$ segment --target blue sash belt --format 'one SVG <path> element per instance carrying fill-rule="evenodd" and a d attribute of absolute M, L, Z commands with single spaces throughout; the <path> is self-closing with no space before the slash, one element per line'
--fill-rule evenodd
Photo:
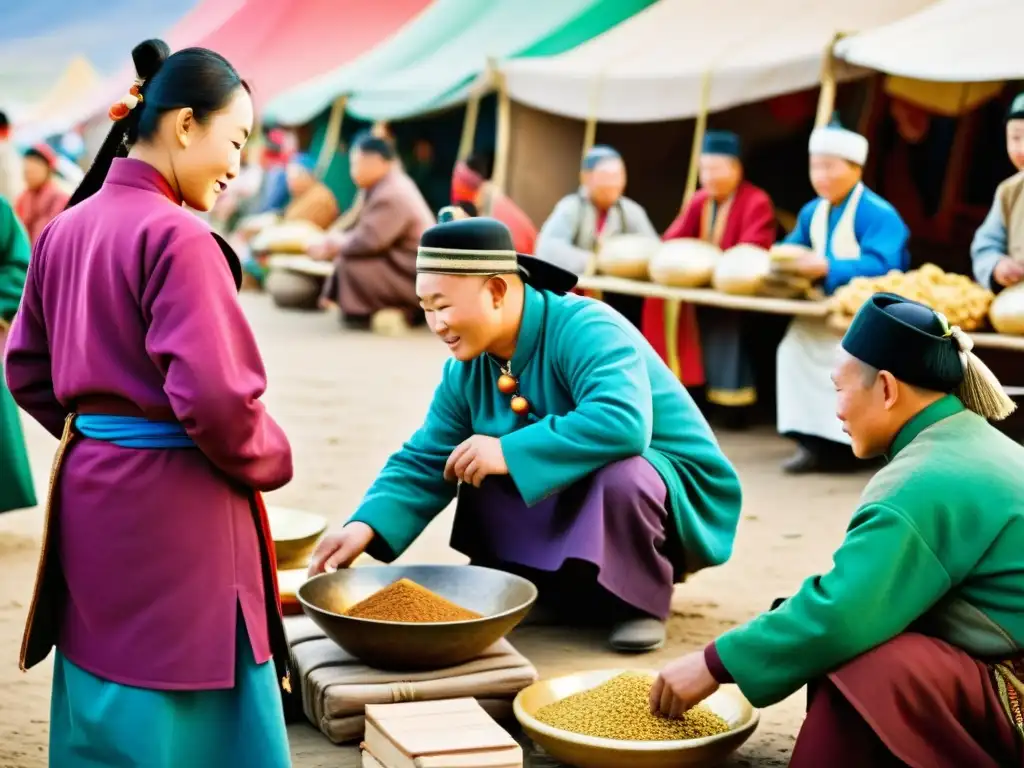
<path fill-rule="evenodd" d="M 177 422 L 165 422 L 151 421 L 143 417 L 101 414 L 78 414 L 74 421 L 75 430 L 81 435 L 87 438 L 110 443 L 121 447 L 143 449 L 185 449 L 197 447 L 186 431 L 183 425 Z"/>

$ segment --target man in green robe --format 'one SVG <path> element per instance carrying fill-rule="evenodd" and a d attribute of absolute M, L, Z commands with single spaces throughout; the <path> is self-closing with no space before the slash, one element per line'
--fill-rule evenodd
<path fill-rule="evenodd" d="M 599 301 L 567 293 L 577 284 L 575 275 L 545 261 L 516 253 L 508 227 L 493 218 L 481 217 L 441 223 L 423 233 L 417 257 L 417 290 L 430 328 L 452 352 L 423 425 L 387 463 L 347 525 L 323 538 L 314 555 L 311 572 L 346 566 L 363 551 L 386 562 L 400 555 L 458 493 L 452 545 L 477 564 L 518 573 L 536 582 L 542 597 L 564 617 L 607 620 L 611 646 L 620 651 L 648 651 L 663 645 L 674 583 L 686 574 L 724 562 L 730 556 L 741 503 L 739 480 L 686 389 L 628 320 Z"/>
<path fill-rule="evenodd" d="M 809 709 L 791 758 L 793 767 L 912 766 L 932 768 L 1020 766 L 1024 760 L 1024 728 L 1020 704 L 1024 683 L 1024 449 L 987 422 L 1007 417 L 1014 407 L 990 372 L 971 351 L 971 339 L 929 307 L 881 292 L 864 304 L 844 338 L 839 361 L 832 374 L 838 401 L 837 415 L 858 457 L 885 456 L 888 464 L 867 485 L 830 572 L 806 580 L 795 595 L 747 623 L 723 634 L 703 650 L 669 663 L 651 690 L 651 709 L 675 717 L 713 693 L 721 683 L 736 683 L 756 707 L 777 702 L 808 684 Z"/>
<path fill-rule="evenodd" d="M 0 196 L 0 513 L 35 506 L 37 502 L 18 409 L 7 387 L 2 364 L 7 331 L 21 300 L 31 251 L 28 236 L 7 200 Z"/>

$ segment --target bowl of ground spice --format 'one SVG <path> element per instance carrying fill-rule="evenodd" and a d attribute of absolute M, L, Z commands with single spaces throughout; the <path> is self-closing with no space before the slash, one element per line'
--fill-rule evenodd
<path fill-rule="evenodd" d="M 677 720 L 650 713 L 649 695 L 655 676 L 651 671 L 601 670 L 580 673 L 538 682 L 520 692 L 514 702 L 515 715 L 528 736 L 555 760 L 577 768 L 697 768 L 718 765 L 747 740 L 757 726 L 759 714 L 735 686 L 723 686 L 713 695 Z"/>
<path fill-rule="evenodd" d="M 528 614 L 537 597 L 537 589 L 529 580 L 497 570 L 470 565 L 395 565 L 391 566 L 361 566 L 318 575 L 301 586 L 296 594 L 306 614 L 338 645 L 369 666 L 390 670 L 435 670 L 464 663 L 476 657 L 507 634 Z"/>

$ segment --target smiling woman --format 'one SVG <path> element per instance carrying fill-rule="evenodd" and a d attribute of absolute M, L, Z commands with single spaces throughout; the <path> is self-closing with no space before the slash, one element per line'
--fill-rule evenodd
<path fill-rule="evenodd" d="M 137 80 L 110 109 L 112 127 L 100 154 L 68 205 L 41 233 L 29 264 L 24 297 L 11 329 L 4 370 L 15 402 L 61 440 L 53 466 L 43 545 L 21 651 L 21 668 L 33 668 L 54 650 L 49 760 L 51 766 L 143 765 L 152 768 L 219 764 L 272 768 L 290 766 L 278 681 L 287 688 L 287 656 L 269 527 L 260 492 L 279 488 L 292 478 L 292 458 L 287 438 L 259 401 L 267 382 L 261 356 L 235 293 L 242 276 L 235 257 L 200 218 L 182 207 L 207 211 L 235 174 L 254 119 L 247 87 L 229 63 L 215 52 L 192 47 L 170 55 L 165 43 L 151 39 L 134 48 Z"/>
<path fill-rule="evenodd" d="M 253 122 L 253 108 L 248 86 L 226 60 L 215 52 L 201 48 L 184 49 L 172 55 L 163 41 L 151 40 L 138 45 L 133 52 L 138 77 L 126 96 L 109 108 L 114 123 L 92 166 L 69 202 L 69 208 L 95 193 L 101 186 L 114 159 L 125 155 L 139 159 L 157 169 L 186 204 L 195 210 L 208 211 L 229 182 L 239 172 L 241 148 L 248 138 Z"/>

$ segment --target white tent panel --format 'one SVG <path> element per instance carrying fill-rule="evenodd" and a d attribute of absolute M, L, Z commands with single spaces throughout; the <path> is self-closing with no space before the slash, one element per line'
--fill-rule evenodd
<path fill-rule="evenodd" d="M 932 0 L 804 0 L 713 0 L 662 0 L 613 29 L 568 52 L 552 57 L 509 60 L 500 64 L 512 99 L 544 111 L 579 119 L 594 117 L 602 122 L 650 122 L 689 118 L 699 113 L 705 74 L 710 72 L 710 111 L 715 111 L 814 86 L 819 82 L 824 51 L 836 33 L 851 33 L 872 29 L 914 13 Z M 851 69 L 838 73 L 842 79 L 859 73 Z"/>
<path fill-rule="evenodd" d="M 835 51 L 845 60 L 860 66 L 914 79 L 944 82 L 987 82 L 1024 78 L 1024 56 L 1021 52 L 1020 35 L 1024 25 L 1024 0 L 940 0 L 934 4 L 909 17 L 840 42 Z"/>

